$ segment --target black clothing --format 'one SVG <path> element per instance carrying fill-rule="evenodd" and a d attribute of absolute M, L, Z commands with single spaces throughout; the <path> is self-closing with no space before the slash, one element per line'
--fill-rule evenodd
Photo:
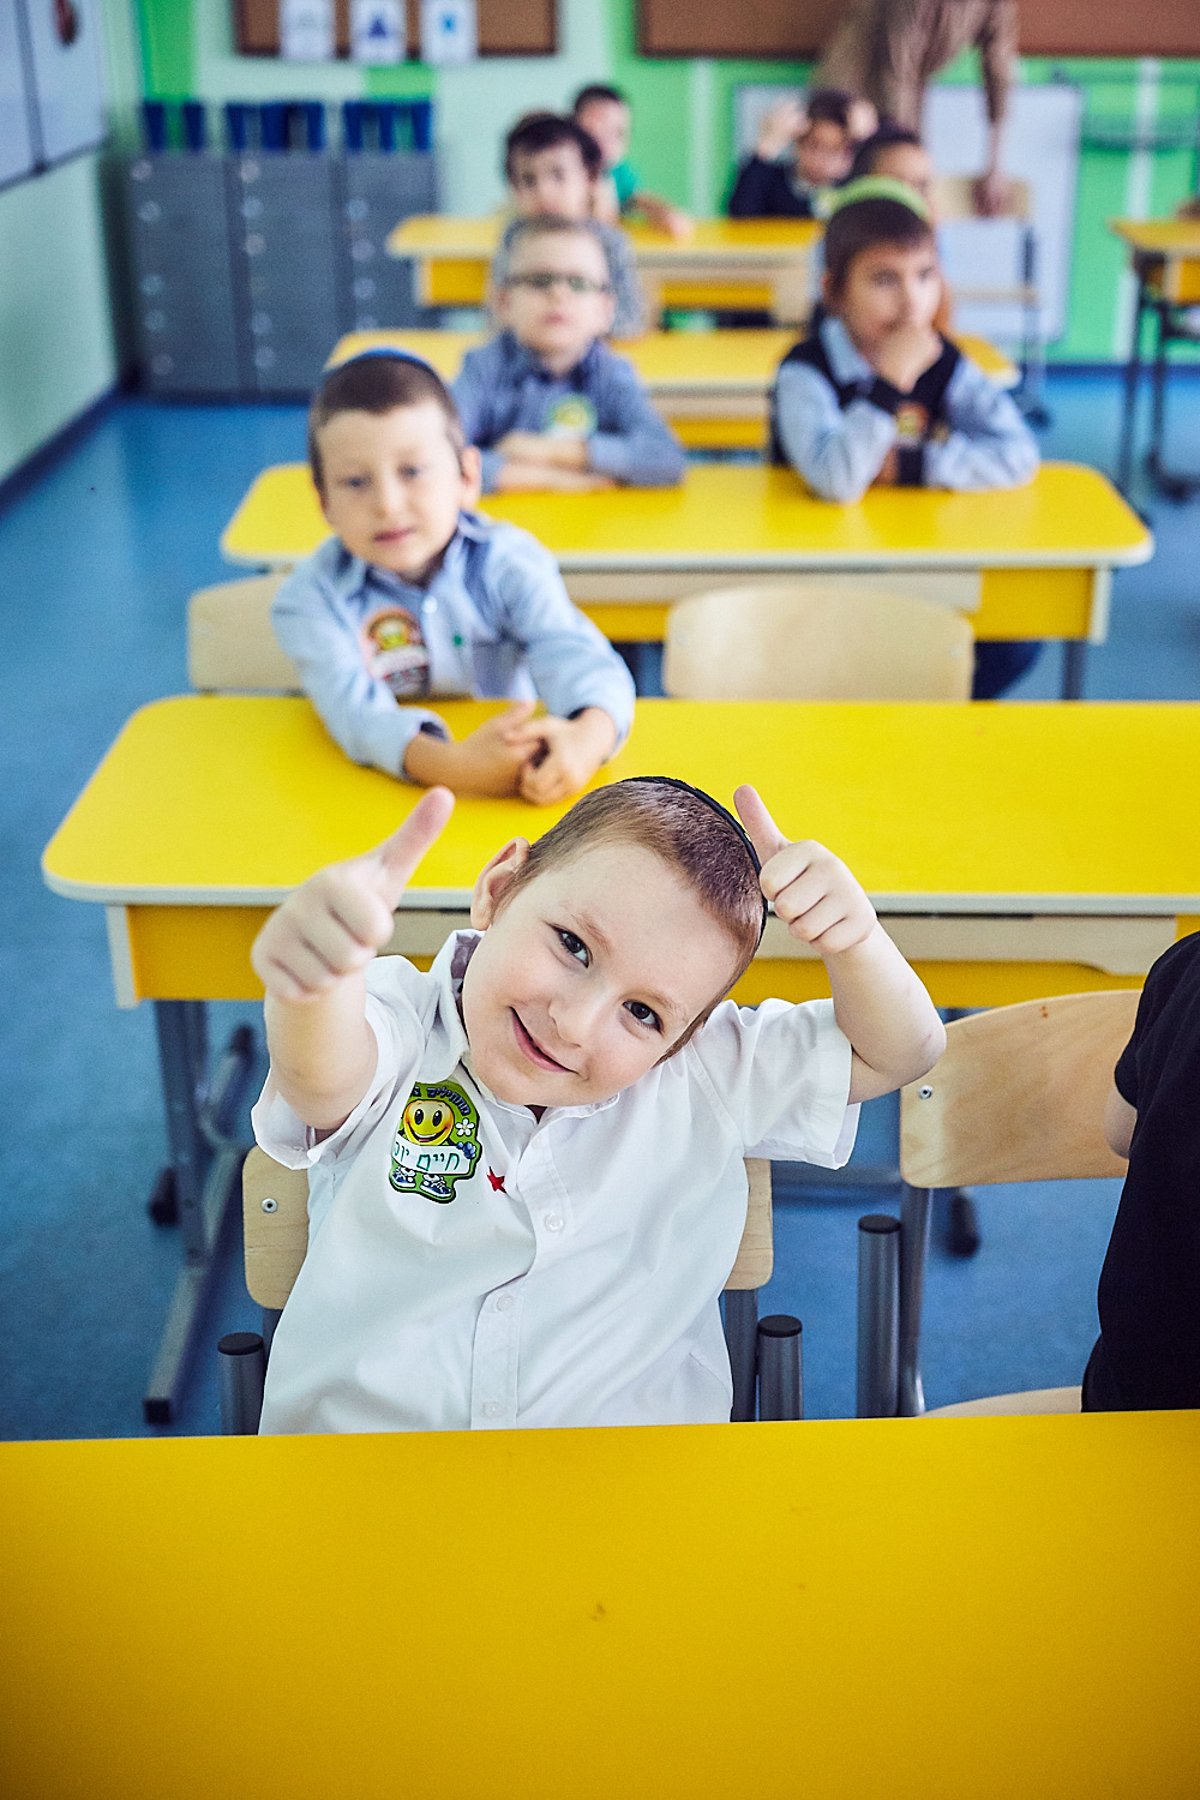
<path fill-rule="evenodd" d="M 769 162 L 754 154 L 741 165 L 728 204 L 728 214 L 735 218 L 770 217 L 810 218 L 814 216 L 811 190 L 795 186 L 790 168 L 780 162 Z"/>
<path fill-rule="evenodd" d="M 1114 1071 L 1117 1090 L 1137 1112 L 1127 1173 L 1098 1289 L 1101 1338 L 1089 1364 L 1084 1410 L 1200 1407 L 1200 933 L 1181 939 L 1159 958 L 1147 976 L 1133 1034 Z"/>

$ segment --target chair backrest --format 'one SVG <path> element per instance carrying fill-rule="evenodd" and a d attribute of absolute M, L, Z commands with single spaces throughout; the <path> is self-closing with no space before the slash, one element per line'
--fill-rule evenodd
<path fill-rule="evenodd" d="M 248 1153 L 243 1169 L 243 1202 L 245 1273 L 248 1291 L 258 1305 L 273 1311 L 282 1310 L 303 1261 L 307 1246 L 307 1171 L 285 1168 L 256 1146 Z M 726 1284 L 727 1289 L 750 1290 L 764 1286 L 772 1273 L 771 1166 L 766 1160 L 746 1160 L 749 1194 L 747 1219 L 738 1255 Z"/>
<path fill-rule="evenodd" d="M 973 675 L 972 632 L 967 621 L 951 609 L 868 583 L 853 590 L 818 580 L 788 586 L 746 584 L 696 594 L 673 605 L 668 615 L 663 683 L 669 695 L 699 699 L 967 700 Z"/>
<path fill-rule="evenodd" d="M 928 1075 L 902 1089 L 900 1166 L 904 1181 L 918 1188 L 950 1188 L 1022 1181 L 1122 1176 L 1127 1164 L 1110 1150 L 1103 1131 L 1104 1106 L 1118 1056 L 1132 1033 L 1139 995 L 1135 989 L 1062 996 L 1002 1007 L 950 1023 L 944 1055 Z"/>
<path fill-rule="evenodd" d="M 975 177 L 961 175 L 940 175 L 934 181 L 933 208 L 940 221 L 962 220 L 978 216 L 974 197 Z M 1031 220 L 1033 200 L 1031 184 L 1021 179 L 1008 179 L 1009 199 L 1003 216 L 1025 222 Z"/>
<path fill-rule="evenodd" d="M 270 604 L 287 571 L 215 585 L 195 592 L 188 603 L 188 664 L 191 686 L 201 691 L 277 693 L 301 692 L 301 682 L 294 664 L 277 643 L 270 626 Z"/>

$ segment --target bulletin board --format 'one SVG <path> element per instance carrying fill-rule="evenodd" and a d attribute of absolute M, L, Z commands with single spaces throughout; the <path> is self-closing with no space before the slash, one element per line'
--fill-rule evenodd
<path fill-rule="evenodd" d="M 549 55 L 557 50 L 556 0 L 478 0 L 478 38 L 480 55 Z M 236 47 L 242 54 L 278 56 L 280 47 L 278 0 L 234 0 L 234 28 Z M 342 56 L 350 54 L 350 0 L 335 0 L 337 52 Z M 415 46 L 420 40 L 420 0 L 406 0 L 406 24 L 408 45 Z"/>
<path fill-rule="evenodd" d="M 638 48 L 643 55 L 667 57 L 689 56 L 808 60 L 817 56 L 846 10 L 847 0 L 755 0 L 752 6 L 733 8 L 724 0 L 637 0 Z M 1021 53 L 1032 56 L 1200 57 L 1200 7 L 1195 0 L 1147 0 L 1139 7 L 1097 4 L 1097 0 L 1019 0 Z"/>
<path fill-rule="evenodd" d="M 100 146 L 107 131 L 101 40 L 100 0 L 10 0 L 0 6 L 0 183 L 12 182 L 71 156 Z"/>

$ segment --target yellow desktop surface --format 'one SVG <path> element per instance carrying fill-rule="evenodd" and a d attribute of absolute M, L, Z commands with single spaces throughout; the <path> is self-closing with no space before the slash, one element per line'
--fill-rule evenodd
<path fill-rule="evenodd" d="M 1102 473 L 1082 465 L 1047 462 L 1026 487 L 980 494 L 877 486 L 855 505 L 837 505 L 813 498 L 790 470 L 758 466 L 697 465 L 676 490 L 621 488 L 593 495 L 527 494 L 488 497 L 483 509 L 532 531 L 568 570 L 796 569 L 821 566 L 1003 568 L 1136 564 L 1148 559 L 1154 542 L 1142 521 Z M 230 561 L 253 565 L 292 563 L 311 553 L 328 534 L 306 464 L 269 467 L 256 478 L 221 537 L 221 550 Z"/>
<path fill-rule="evenodd" d="M 1200 1603 L 1200 1413 L 869 1421 L 670 1428 L 9 1444 L 0 1447 L 0 1525 L 7 1564 L 0 1639 L 6 1689 L 0 1748 L 4 1792 L 26 1800 L 212 1800 L 259 1793 L 297 1800 L 475 1800 L 490 1793 L 532 1800 L 690 1800 L 743 1792 L 833 1800 L 1181 1800 L 1200 1791 L 1194 1648 Z"/>
<path fill-rule="evenodd" d="M 734 220 L 720 218 L 695 221 L 686 237 L 678 239 L 640 223 L 626 228 L 636 262 L 642 274 L 654 283 L 653 306 L 694 307 L 769 308 L 774 298 L 774 281 L 781 273 L 802 263 L 823 229 L 817 222 L 805 220 Z M 423 304 L 436 306 L 479 305 L 486 297 L 488 269 L 506 219 L 502 215 L 457 219 L 441 215 L 412 216 L 393 229 L 387 240 L 388 253 L 416 261 L 418 292 Z"/>
<path fill-rule="evenodd" d="M 821 236 L 823 227 L 814 220 L 713 218 L 695 220 L 686 236 L 678 238 L 639 223 L 626 228 L 638 264 L 687 262 L 700 253 L 731 261 L 747 256 L 757 261 L 765 255 L 782 261 L 799 251 L 805 251 Z M 393 228 L 386 241 L 389 254 L 399 257 L 491 259 L 507 220 L 506 216 L 458 217 L 439 215 L 413 215 Z"/>
<path fill-rule="evenodd" d="M 1034 903 L 1041 911 L 1167 914 L 1200 910 L 1200 834 L 1179 828 L 1178 787 L 1200 758 L 1200 703 L 857 703 L 642 701 L 631 737 L 595 783 L 646 772 L 687 778 L 728 803 L 739 782 L 757 785 L 785 833 L 824 840 L 848 861 L 879 906 L 892 910 L 1013 911 Z M 62 895 L 105 902 L 270 904 L 327 861 L 364 851 L 389 833 L 413 806 L 420 790 L 349 762 L 328 737 L 309 703 L 302 698 L 182 696 L 151 703 L 130 719 L 44 853 L 45 878 Z M 567 807 L 532 808 L 521 801 L 462 799 L 447 831 L 426 857 L 408 906 L 462 905 L 485 859 L 508 838 L 546 831 Z M 438 702 L 456 737 L 494 713 L 501 702 Z"/>
<path fill-rule="evenodd" d="M 1185 305 L 1200 302 L 1200 219 L 1165 218 L 1145 220 L 1117 219 L 1110 222 L 1110 229 L 1128 245 L 1135 257 L 1165 264 L 1160 276 L 1162 298 L 1173 304 Z"/>
<path fill-rule="evenodd" d="M 615 341 L 613 347 L 629 360 L 656 399 L 664 389 L 703 396 L 736 396 L 763 403 L 781 359 L 798 339 L 795 330 L 775 329 L 652 332 L 635 339 Z M 331 364 L 378 347 L 405 349 L 426 359 L 447 382 L 455 379 L 466 351 L 486 341 L 487 333 L 426 330 L 378 330 L 349 333 L 338 340 L 330 357 Z M 970 359 L 1003 387 L 1015 385 L 1019 374 L 1010 359 L 985 339 L 960 334 L 955 340 Z M 759 404 L 755 416 L 761 418 L 765 405 Z"/>

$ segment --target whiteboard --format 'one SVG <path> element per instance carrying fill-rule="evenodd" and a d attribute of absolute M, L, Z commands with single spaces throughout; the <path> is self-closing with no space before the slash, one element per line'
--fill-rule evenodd
<path fill-rule="evenodd" d="M 53 163 L 79 152 L 100 146 L 106 136 L 106 125 L 100 0 L 15 0 L 25 19 L 32 64 L 35 154 L 38 164 Z"/>
<path fill-rule="evenodd" d="M 0 0 L 0 183 L 6 183 L 30 172 L 36 163 L 16 8 L 19 0 Z"/>
<path fill-rule="evenodd" d="M 1036 239 L 1040 337 L 1049 342 L 1065 333 L 1068 308 L 1083 96 L 1075 84 L 1056 82 L 1012 89 L 1002 163 L 1008 175 L 1030 183 Z M 1003 287 L 1018 282 L 1022 271 L 1022 229 L 1013 219 L 945 221 L 939 229 L 940 250 L 951 287 Z M 940 174 L 977 175 L 984 163 L 986 119 L 982 90 L 974 85 L 932 87 L 927 91 L 923 134 Z M 954 321 L 958 330 L 1013 344 L 1023 335 L 1023 309 L 1017 304 L 955 303 Z M 739 158 L 753 151 L 760 116 L 780 98 L 802 91 L 789 84 L 745 85 L 735 91 L 734 137 Z"/>

